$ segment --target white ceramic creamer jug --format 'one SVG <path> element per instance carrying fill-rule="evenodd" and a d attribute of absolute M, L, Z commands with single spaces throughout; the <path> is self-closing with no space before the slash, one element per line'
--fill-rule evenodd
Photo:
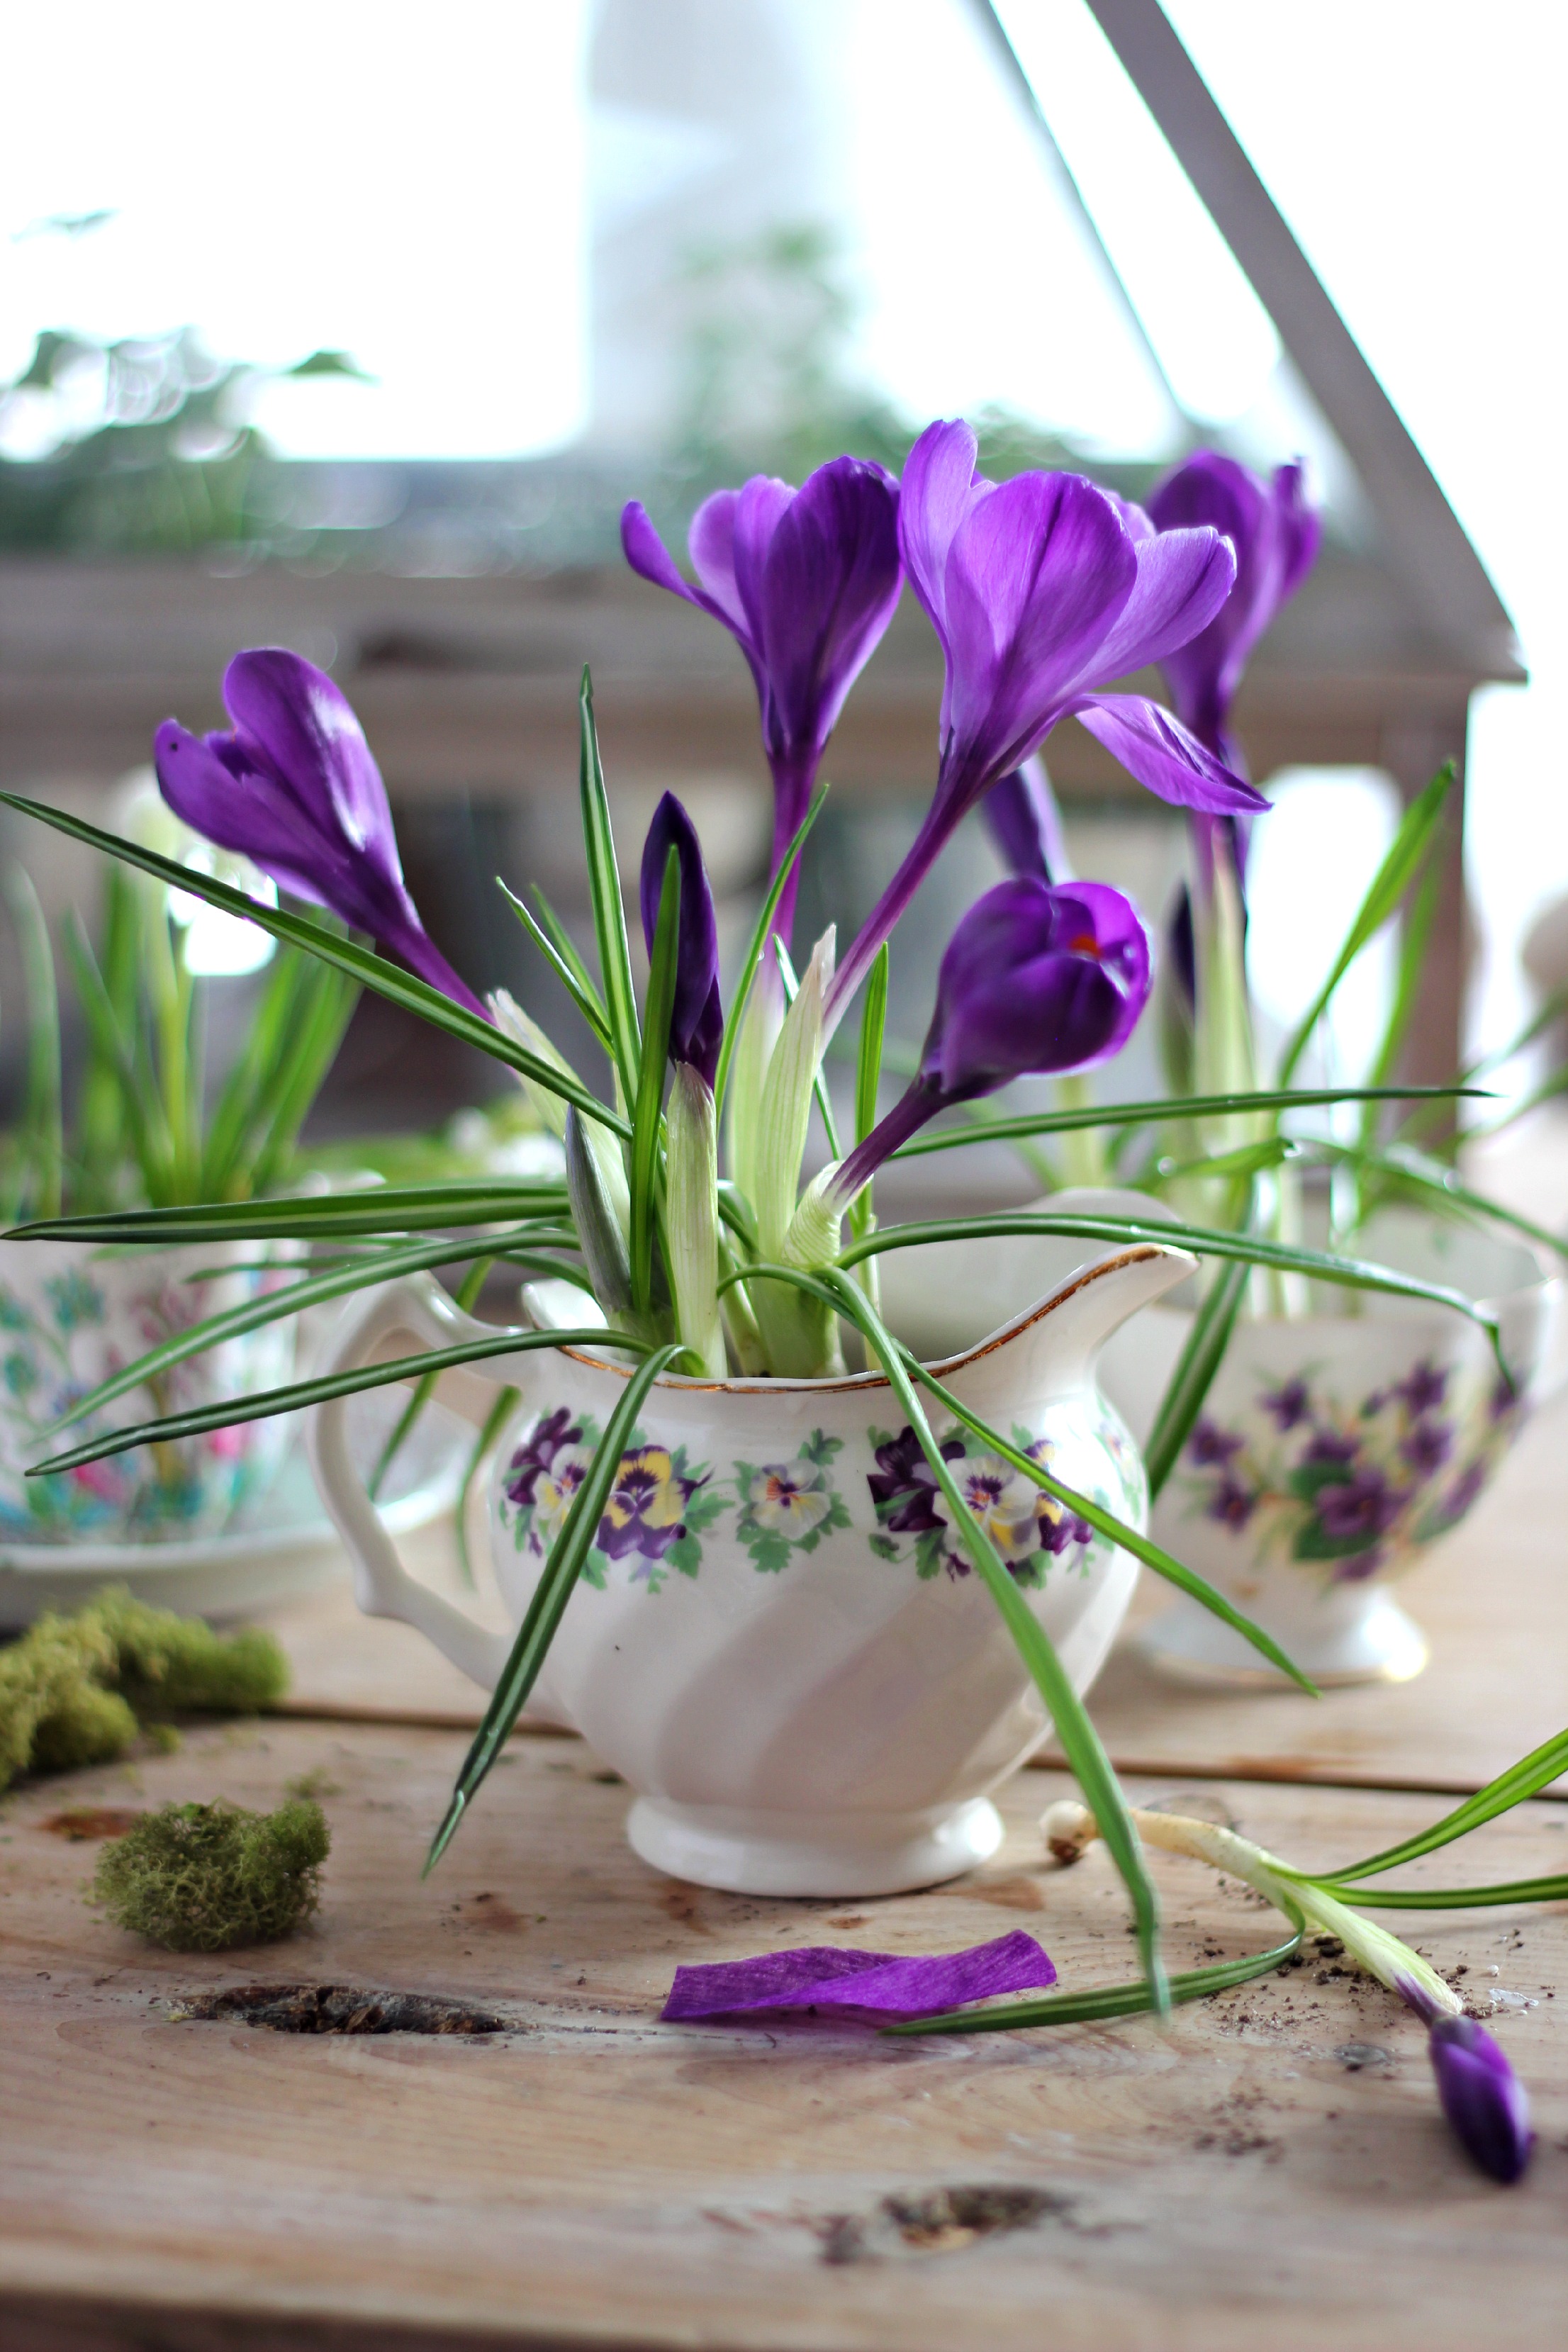
<path fill-rule="evenodd" d="M 738 1892 L 837 1897 L 891 1893 L 951 1877 L 994 1853 L 1003 1831 L 988 1793 L 1023 1763 L 1048 1727 L 1042 1704 L 989 1595 L 954 1537 L 945 1500 L 883 1374 L 816 1381 L 659 1379 L 626 1449 L 588 1560 L 534 1689 L 531 1713 L 580 1731 L 636 1790 L 627 1833 L 639 1855 L 672 1875 Z M 1140 1245 L 1104 1255 L 980 1343 L 931 1368 L 967 1407 L 1068 1484 L 1142 1531 L 1148 1513 L 1142 1465 L 1124 1426 L 1094 1384 L 1098 1350 L 1130 1315 L 1184 1280 L 1194 1262 L 1177 1250 Z M 518 1622 L 627 1375 L 621 1364 L 566 1347 L 478 1361 L 468 1369 L 523 1397 L 501 1436 L 490 1481 L 489 1524 L 495 1577 Z M 1081 1693 L 1094 1679 L 1131 1599 L 1137 1565 L 931 1402 L 931 1420 L 965 1499 L 983 1520 Z M 360 1608 L 408 1622 L 484 1688 L 494 1686 L 510 1645 L 408 1576 L 351 1465 L 342 1400 L 315 1408 L 309 1440 L 319 1488 L 352 1556 Z M 323 1373 L 365 1363 L 396 1330 L 440 1347 L 486 1336 L 426 1275 L 377 1292 L 344 1324 Z"/>

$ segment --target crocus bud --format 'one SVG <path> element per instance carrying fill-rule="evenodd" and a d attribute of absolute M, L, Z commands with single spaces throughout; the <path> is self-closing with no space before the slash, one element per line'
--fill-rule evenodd
<path fill-rule="evenodd" d="M 1451 2128 L 1475 2163 L 1500 2182 L 1511 2183 L 1521 2179 L 1529 2163 L 1534 2141 L 1527 2096 L 1500 2046 L 1486 2030 L 1468 2015 L 1439 2016 L 1431 2023 L 1429 2046 L 1441 2104 Z"/>
<path fill-rule="evenodd" d="M 640 875 L 640 906 L 646 943 L 651 955 L 667 861 L 671 847 L 679 856 L 681 886 L 675 992 L 669 1035 L 669 1059 L 696 1067 L 711 1091 L 723 1036 L 716 924 L 711 893 L 696 831 L 688 814 L 672 793 L 666 793 L 658 805 L 645 843 Z"/>
<path fill-rule="evenodd" d="M 995 887 L 972 907 L 953 933 L 940 968 L 936 1004 L 917 1077 L 900 1102 L 840 1166 L 832 1189 L 843 1207 L 891 1152 L 941 1108 L 993 1091 L 1015 1077 L 1081 1069 L 1112 1056 L 1129 1038 L 1149 994 L 1151 953 L 1143 927 L 1131 902 L 1109 886 L 1079 882 L 1060 887 L 1021 877 Z"/>
<path fill-rule="evenodd" d="M 332 678 L 287 648 L 254 648 L 237 654 L 226 671 L 223 690 L 233 730 L 196 737 L 169 719 L 154 734 L 154 761 L 163 799 L 184 822 L 212 843 L 247 857 L 280 887 L 328 908 L 470 1013 L 485 1018 L 485 1008 L 428 939 L 405 884 L 385 788 L 355 714 Z"/>

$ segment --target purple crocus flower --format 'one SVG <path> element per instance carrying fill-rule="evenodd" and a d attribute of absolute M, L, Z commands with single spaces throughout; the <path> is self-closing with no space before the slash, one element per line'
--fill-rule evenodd
<path fill-rule="evenodd" d="M 821 755 L 852 685 L 890 622 L 902 585 L 897 524 L 899 488 L 894 478 L 875 464 L 843 456 L 818 468 L 799 489 L 773 478 L 755 476 L 738 490 L 721 490 L 704 502 L 693 519 L 687 542 L 698 585 L 684 581 L 639 501 L 629 502 L 622 515 L 622 547 L 632 569 L 718 619 L 734 635 L 752 670 L 761 709 L 763 745 L 775 785 L 774 869 L 805 814 Z M 793 876 L 778 911 L 777 929 L 786 938 L 795 893 Z"/>
<path fill-rule="evenodd" d="M 222 692 L 235 729 L 197 738 L 171 719 L 158 727 L 153 757 L 163 798 L 184 822 L 220 847 L 241 853 L 287 892 L 333 912 L 468 1011 L 488 1019 L 483 1006 L 430 940 L 405 884 L 385 788 L 353 708 L 332 680 L 312 664 L 285 648 L 256 648 L 237 654 L 226 672 Z"/>
<path fill-rule="evenodd" d="M 1203 627 L 1159 656 L 1178 715 L 1193 734 L 1234 772 L 1245 772 L 1229 732 L 1229 713 L 1247 660 L 1255 646 L 1311 568 L 1321 539 L 1321 517 L 1307 504 L 1300 463 L 1281 466 L 1267 482 L 1237 461 L 1214 451 L 1199 451 L 1165 478 L 1149 499 L 1148 515 L 1161 535 L 1208 526 L 1229 541 L 1236 555 L 1236 579 L 1232 593 Z"/>
<path fill-rule="evenodd" d="M 640 874 L 640 907 L 646 943 L 651 956 L 668 851 L 675 849 L 679 859 L 681 888 L 674 995 L 668 1050 L 672 1062 L 690 1064 L 712 1090 L 723 1034 L 716 922 L 712 897 L 695 827 L 681 803 L 668 791 L 658 804 L 645 844 Z"/>
<path fill-rule="evenodd" d="M 1431 2026 L 1429 2046 L 1444 2114 L 1464 2147 L 1479 2167 L 1499 2180 L 1510 2184 L 1523 2176 L 1534 2142 L 1527 2095 L 1496 2040 L 1468 2016 L 1441 2017 Z"/>
<path fill-rule="evenodd" d="M 1430 2053 L 1445 2117 L 1474 2163 L 1500 2182 L 1510 2185 L 1523 2176 L 1535 2144 L 1527 2095 L 1497 2041 L 1472 2017 L 1444 2011 L 1426 1990 L 1402 1973 L 1394 1979 L 1394 1990 L 1428 2023 Z"/>
<path fill-rule="evenodd" d="M 1261 810 L 1267 803 L 1165 711 L 1145 698 L 1105 694 L 1107 684 L 1175 649 L 1211 622 L 1231 591 L 1236 560 L 1226 541 L 1211 527 L 1156 533 L 1147 516 L 1079 476 L 1029 471 L 995 485 L 975 472 L 976 437 L 967 424 L 937 422 L 917 440 L 905 469 L 899 509 L 899 539 L 909 580 L 937 631 L 945 659 L 937 792 L 914 844 L 840 966 L 826 1005 L 829 1026 L 841 1013 L 931 862 L 964 814 L 1032 753 L 1061 719 L 1073 714 L 1139 782 L 1168 803 L 1222 814 Z"/>
<path fill-rule="evenodd" d="M 952 934 L 940 968 L 935 1008 L 916 1077 L 900 1100 L 843 1162 L 829 1189 L 834 1202 L 846 1206 L 888 1155 L 939 1110 L 991 1091 L 1018 1076 L 1082 1069 L 1118 1052 L 1134 1028 L 1149 992 L 1150 962 L 1147 937 L 1131 902 L 1106 885 L 1079 882 L 1058 887 L 1021 877 L 996 886 L 972 906 Z"/>

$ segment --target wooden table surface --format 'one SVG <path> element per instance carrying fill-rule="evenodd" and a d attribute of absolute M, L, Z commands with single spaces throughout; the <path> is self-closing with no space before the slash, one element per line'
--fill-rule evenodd
<path fill-rule="evenodd" d="M 1047 1944 L 1068 1989 L 1131 1971 L 1124 1901 L 1101 1853 L 1065 1873 L 1045 1860 L 1035 1822 L 1067 1780 L 1042 1766 L 1005 1791 L 1008 1843 L 989 1867 L 932 1893 L 857 1904 L 743 1901 L 662 1879 L 632 1856 L 620 1832 L 627 1793 L 572 1738 L 518 1738 L 431 1881 L 418 1868 L 478 1708 L 474 1691 L 403 1627 L 360 1621 L 342 1580 L 276 1617 L 295 1668 L 289 1714 L 189 1733 L 181 1752 L 14 1790 L 0 1810 L 0 2345 L 8 2352 L 448 2352 L 482 2346 L 767 2352 L 1185 2352 L 1274 2346 L 1555 2347 L 1568 2326 L 1568 1915 L 1561 1906 L 1418 1916 L 1412 1937 L 1444 1967 L 1458 1966 L 1532 2091 L 1542 2145 L 1526 2183 L 1504 2192 L 1471 2169 L 1439 2120 L 1421 2030 L 1390 1995 L 1320 1960 L 1178 2013 L 1175 2021 L 892 2042 L 858 2027 L 665 2027 L 658 2016 L 675 1966 L 816 1941 L 934 1953 L 1024 1926 Z M 1408 1832 L 1568 1720 L 1568 1580 L 1563 1568 L 1567 1397 L 1536 1417 L 1483 1507 L 1413 1576 L 1405 1597 L 1433 1639 L 1433 1665 L 1409 1685 L 1300 1696 L 1205 1694 L 1158 1680 L 1124 1641 L 1094 1694 L 1094 1713 L 1137 1798 L 1215 1809 L 1294 1861 L 1345 1861 Z M 334 1834 L 319 1920 L 291 1943 L 215 1958 L 165 1955 L 106 1925 L 83 1899 L 97 1849 L 48 1831 L 62 1806 L 141 1809 L 177 1797 L 271 1805 L 301 1782 L 320 1794 Z M 304 2035 L 177 2017 L 181 1997 L 259 1982 L 416 1993 L 479 2005 L 509 2028 L 495 2035 Z M 1273 1914 L 1196 1864 L 1155 1854 L 1174 1966 L 1279 1940 Z M 1427 1871 L 1495 1879 L 1568 1867 L 1568 1807 L 1560 1787 Z M 405 1549 L 421 1573 L 452 1585 L 450 1530 L 435 1529 Z"/>

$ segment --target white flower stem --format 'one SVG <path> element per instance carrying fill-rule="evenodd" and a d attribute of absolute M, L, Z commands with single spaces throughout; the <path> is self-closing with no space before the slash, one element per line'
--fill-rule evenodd
<path fill-rule="evenodd" d="M 677 1065 L 667 1109 L 667 1237 L 678 1332 L 710 1378 L 724 1379 L 729 1369 L 717 1296 L 718 1258 L 717 1132 L 713 1096 L 701 1075 L 688 1064 Z"/>
<path fill-rule="evenodd" d="M 1131 1809 L 1131 1817 L 1145 1843 L 1204 1861 L 1252 1886 L 1284 1912 L 1294 1906 L 1316 1930 L 1337 1937 L 1358 1966 L 1425 2012 L 1428 2006 L 1450 2014 L 1460 2014 L 1464 2005 L 1442 1978 L 1410 1948 L 1255 1843 L 1219 1825 L 1166 1812 Z M 1041 1824 L 1047 1844 L 1059 1860 L 1073 1860 L 1099 1832 L 1092 1813 L 1073 1800 L 1048 1808 Z"/>

